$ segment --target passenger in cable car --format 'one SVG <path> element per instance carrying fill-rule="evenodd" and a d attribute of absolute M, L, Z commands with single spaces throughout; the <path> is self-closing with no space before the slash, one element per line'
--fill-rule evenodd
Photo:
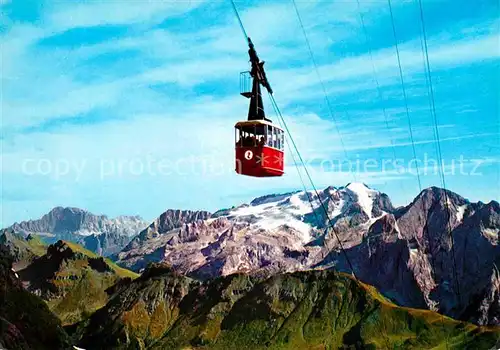
<path fill-rule="evenodd" d="M 265 135 L 264 135 L 260 137 L 259 143 L 259 147 L 262 147 L 266 145 L 267 140 Z"/>
<path fill-rule="evenodd" d="M 254 135 L 250 135 L 246 136 L 242 136 L 241 139 L 241 146 L 244 147 L 252 147 L 256 144 L 255 143 L 256 140 Z M 239 140 L 235 143 L 239 144 L 240 140 Z"/>

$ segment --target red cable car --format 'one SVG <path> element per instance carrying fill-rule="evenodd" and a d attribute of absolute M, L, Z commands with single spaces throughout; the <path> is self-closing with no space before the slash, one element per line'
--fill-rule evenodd
<path fill-rule="evenodd" d="M 283 175 L 284 161 L 284 135 L 283 130 L 277 127 L 267 120 L 240 121 L 235 125 L 236 135 L 236 172 L 239 174 L 257 177 L 266 177 L 279 176 Z"/>
<path fill-rule="evenodd" d="M 235 126 L 236 170 L 238 174 L 256 177 L 272 177 L 284 175 L 284 133 L 281 128 L 273 124 L 271 120 L 265 117 L 260 85 L 265 86 L 271 95 L 273 93 L 265 74 L 263 66 L 265 62 L 261 62 L 258 57 L 250 38 L 248 38 L 250 60 L 252 67 L 252 71 L 241 73 L 240 85 L 242 95 L 250 99 L 250 103 L 247 121 L 239 121 Z M 253 78 L 251 91 L 248 91 L 249 82 Z"/>

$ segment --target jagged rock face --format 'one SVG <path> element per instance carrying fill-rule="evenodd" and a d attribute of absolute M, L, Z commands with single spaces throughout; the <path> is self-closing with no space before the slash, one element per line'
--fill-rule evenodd
<path fill-rule="evenodd" d="M 79 242 L 86 248 L 98 254 L 98 255 L 107 256 L 118 253 L 120 251 L 130 242 L 130 236 L 117 233 L 112 233 L 104 232 L 100 234 L 94 234 L 87 236 L 83 237 L 83 242 Z"/>
<path fill-rule="evenodd" d="M 137 216 L 122 216 L 115 218 L 109 218 L 104 215 L 95 215 L 82 209 L 66 207 L 56 207 L 40 219 L 36 220 L 31 220 L 13 224 L 11 228 L 17 231 L 24 231 L 38 233 L 51 233 L 55 234 L 62 233 L 80 233 L 85 236 L 92 233 L 107 232 L 115 232 L 119 230 L 124 234 L 133 235 L 137 233 L 137 228 L 143 225 L 143 220 Z"/>
<path fill-rule="evenodd" d="M 132 238 L 149 224 L 138 216 L 121 216 L 114 218 L 109 218 L 104 215 L 95 215 L 87 211 L 76 208 L 70 208 L 56 207 L 40 219 L 36 220 L 31 220 L 13 224 L 8 229 L 14 232 L 26 235 L 31 234 L 35 234 L 43 236 L 44 241 L 50 244 L 62 239 L 81 244 L 88 249 L 105 256 L 113 254 L 119 251 L 129 243 Z"/>
<path fill-rule="evenodd" d="M 414 251 L 414 258 L 411 264 L 421 281 L 419 285 L 427 300 L 428 305 L 437 304 L 442 312 L 455 317 L 461 317 L 468 305 L 489 287 L 495 264 L 500 257 L 500 252 L 498 244 L 500 210 L 497 202 L 492 202 L 486 205 L 470 203 L 463 198 L 451 192 L 432 188 L 423 192 L 408 210 L 398 220 L 398 227 L 403 236 L 415 240 L 417 245 Z M 423 206 L 419 216 L 409 214 Z M 427 266 L 417 272 L 419 266 Z M 495 323 L 492 317 L 487 323 Z M 421 228 L 417 230 L 419 223 Z"/>
<path fill-rule="evenodd" d="M 125 248 L 125 250 L 129 250 L 138 247 L 144 242 L 157 237 L 170 231 L 181 227 L 186 224 L 192 223 L 198 221 L 202 221 L 208 219 L 211 215 L 211 213 L 204 211 L 176 210 L 167 210 L 151 224 L 137 235 Z"/>
<path fill-rule="evenodd" d="M 448 319 L 436 323 L 437 316 L 434 312 L 399 308 L 388 302 L 371 287 L 363 284 L 346 275 L 332 271 L 308 271 L 276 275 L 266 280 L 242 274 L 235 274 L 200 283 L 176 274 L 168 267 L 154 266 L 147 269 L 141 277 L 116 289 L 107 305 L 92 315 L 87 324 L 83 324 L 78 345 L 84 348 L 101 349 L 183 349 L 192 348 L 215 349 L 285 349 L 348 348 L 365 349 L 388 348 L 436 348 L 447 343 L 447 338 L 454 339 L 454 346 L 461 348 L 487 349 L 492 347 L 497 340 L 500 331 L 467 325 Z"/>
<path fill-rule="evenodd" d="M 333 266 L 338 269 L 345 271 L 355 271 L 356 277 L 365 282 L 380 287 L 384 294 L 399 304 L 422 308 L 426 307 L 425 301 L 421 291 L 418 287 L 414 272 L 410 267 L 414 252 L 413 245 L 399 237 L 396 220 L 392 214 L 387 214 L 374 223 L 363 237 L 363 242 L 345 250 L 345 252 L 338 250 L 333 251 L 318 265 L 328 267 Z"/>
<path fill-rule="evenodd" d="M 0 246 L 0 348 L 5 349 L 71 349 L 68 337 L 62 328 L 60 322 L 55 315 L 50 312 L 47 306 L 42 300 L 23 289 L 21 282 L 11 268 L 13 260 L 5 246 Z"/>
<path fill-rule="evenodd" d="M 353 264 L 356 275 L 362 280 L 372 284 L 400 304 L 415 307 L 425 307 L 437 310 L 452 317 L 471 320 L 480 324 L 497 324 L 500 317 L 498 305 L 498 280 L 496 276 L 496 265 L 500 260 L 500 252 L 498 243 L 500 226 L 500 210 L 497 202 L 471 204 L 463 198 L 451 192 L 436 188 L 431 188 L 424 191 L 409 205 L 381 218 L 372 225 L 364 238 L 362 243 L 347 250 L 347 255 Z M 323 266 L 335 266 L 346 271 L 351 270 L 345 256 L 338 251 L 333 251 L 318 265 Z"/>

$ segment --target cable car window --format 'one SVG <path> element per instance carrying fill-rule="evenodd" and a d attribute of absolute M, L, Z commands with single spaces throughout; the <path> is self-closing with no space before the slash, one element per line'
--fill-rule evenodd
<path fill-rule="evenodd" d="M 281 132 L 281 150 L 284 150 L 285 146 L 284 133 L 283 129 Z"/>
<path fill-rule="evenodd" d="M 279 131 L 275 128 L 274 127 L 273 134 L 273 148 L 278 148 L 278 137 L 277 133 Z"/>
<path fill-rule="evenodd" d="M 267 129 L 267 146 L 272 147 L 273 139 L 273 130 L 272 126 L 268 126 Z"/>
<path fill-rule="evenodd" d="M 257 137 L 257 128 L 255 124 L 253 127 L 253 134 L 254 136 L 252 140 L 253 142 L 253 147 L 257 146 L 258 142 Z"/>
<path fill-rule="evenodd" d="M 240 139 L 238 145 L 238 146 L 243 147 L 254 147 L 257 143 L 255 131 L 256 133 L 256 130 L 255 125 L 251 125 L 247 126 L 244 125 L 239 127 L 240 131 Z"/>
<path fill-rule="evenodd" d="M 261 147 L 265 145 L 266 133 L 266 129 L 265 125 L 259 125 L 256 125 L 256 129 L 255 129 L 257 145 L 259 147 Z"/>
<path fill-rule="evenodd" d="M 277 148 L 281 150 L 281 130 L 277 129 L 277 136 L 278 146 Z"/>

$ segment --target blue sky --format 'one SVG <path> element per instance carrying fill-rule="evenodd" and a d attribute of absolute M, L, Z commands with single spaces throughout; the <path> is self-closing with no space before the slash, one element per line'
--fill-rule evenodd
<path fill-rule="evenodd" d="M 239 72 L 249 69 L 247 49 L 229 1 L 84 1 L 0 0 L 2 15 L 0 24 L 2 100 L 1 170 L 2 178 L 1 226 L 40 216 L 56 205 L 79 207 L 108 215 L 137 214 L 151 220 L 168 208 L 213 210 L 239 204 L 262 194 L 302 188 L 289 153 L 286 157 L 286 174 L 282 178 L 254 179 L 234 174 L 233 124 L 246 118 L 248 100 L 239 95 Z M 402 92 L 388 4 L 385 0 L 360 1 L 360 9 L 354 1 L 296 1 L 337 123 L 332 120 L 291 1 L 273 1 L 235 1 L 247 30 L 265 64 L 276 98 L 317 187 L 340 186 L 356 180 L 387 193 L 398 206 L 408 203 L 418 192 L 406 110 Z M 499 42 L 498 0 L 448 1 L 423 1 L 436 110 L 447 187 L 474 201 L 500 199 Z M 437 159 L 434 127 L 424 73 L 418 1 L 392 1 L 392 6 L 422 186 L 441 185 L 440 179 L 430 160 Z M 338 167 L 339 161 L 365 164 L 356 175 Z M 366 38 L 360 22 L 360 13 L 366 23 Z M 277 120 L 268 104 L 268 116 Z"/>

